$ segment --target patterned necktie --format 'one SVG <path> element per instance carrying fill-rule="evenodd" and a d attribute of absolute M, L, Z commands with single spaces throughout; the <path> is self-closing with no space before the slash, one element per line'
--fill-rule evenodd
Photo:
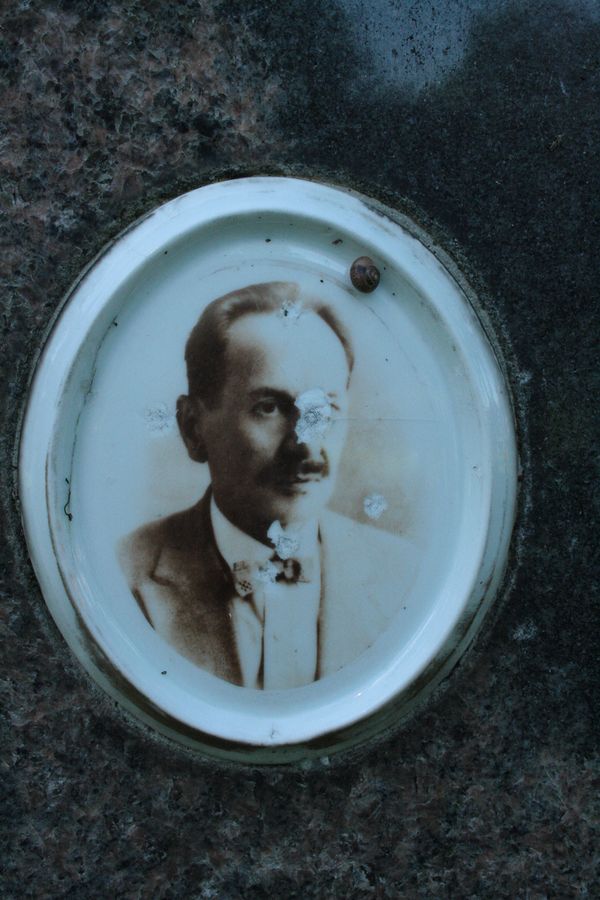
<path fill-rule="evenodd" d="M 240 597 L 245 598 L 252 594 L 258 589 L 265 589 L 268 585 L 283 582 L 288 584 L 307 583 L 311 581 L 315 562 L 311 559 L 300 560 L 291 558 L 283 560 L 275 553 L 269 560 L 262 564 L 252 563 L 241 561 L 234 564 L 232 571 L 235 589 Z"/>
<path fill-rule="evenodd" d="M 317 560 L 288 558 L 284 560 L 276 554 L 262 563 L 237 562 L 232 569 L 236 597 L 232 601 L 234 631 L 244 685 L 257 688 L 278 689 L 300 686 L 314 680 L 317 668 L 317 621 L 320 598 L 320 574 Z"/>

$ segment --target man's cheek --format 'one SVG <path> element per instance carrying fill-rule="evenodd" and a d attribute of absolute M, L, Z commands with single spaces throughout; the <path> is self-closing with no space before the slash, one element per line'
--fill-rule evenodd
<path fill-rule="evenodd" d="M 275 452 L 281 440 L 278 427 L 271 421 L 267 420 L 262 422 L 249 422 L 244 430 L 244 438 L 246 447 L 249 452 L 262 456 L 270 456 Z"/>
<path fill-rule="evenodd" d="M 346 440 L 348 428 L 346 421 L 333 421 L 329 436 L 327 443 L 327 451 L 330 458 L 336 461 L 341 457 Z"/>

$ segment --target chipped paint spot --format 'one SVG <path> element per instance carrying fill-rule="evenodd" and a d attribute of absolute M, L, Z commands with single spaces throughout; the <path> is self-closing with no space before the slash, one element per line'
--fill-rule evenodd
<path fill-rule="evenodd" d="M 363 504 L 364 511 L 368 517 L 374 520 L 378 520 L 388 507 L 388 504 L 384 496 L 378 493 L 374 493 L 365 497 Z"/>
<path fill-rule="evenodd" d="M 284 300 L 281 305 L 279 312 L 279 316 L 284 320 L 284 323 L 296 323 L 302 312 L 302 308 L 299 302 L 291 300 Z"/>
<path fill-rule="evenodd" d="M 166 403 L 159 403 L 154 406 L 146 408 L 144 412 L 144 421 L 149 431 L 155 434 L 164 434 L 173 430 L 175 423 L 175 417 L 168 407 Z"/>
<path fill-rule="evenodd" d="M 291 558 L 299 551 L 300 541 L 296 532 L 285 530 L 278 520 L 272 523 L 267 533 L 267 536 L 274 546 L 277 554 L 281 560 L 286 560 Z"/>
<path fill-rule="evenodd" d="M 280 570 L 270 559 L 267 562 L 257 568 L 256 573 L 256 579 L 263 584 L 273 584 L 275 583 Z"/>
<path fill-rule="evenodd" d="M 295 405 L 300 413 L 295 429 L 299 443 L 308 443 L 324 436 L 331 424 L 332 412 L 332 407 L 324 391 L 320 388 L 314 388 L 303 393 L 296 398 Z"/>

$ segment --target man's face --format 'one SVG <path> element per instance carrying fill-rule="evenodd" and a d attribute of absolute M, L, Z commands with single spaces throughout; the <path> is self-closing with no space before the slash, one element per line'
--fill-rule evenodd
<path fill-rule="evenodd" d="M 331 497 L 347 429 L 347 399 L 348 365 L 343 346 L 334 331 L 315 313 L 306 310 L 297 320 L 291 322 L 275 313 L 246 315 L 233 323 L 228 333 L 225 382 L 220 399 L 214 409 L 202 409 L 201 432 L 208 459 L 215 499 L 222 512 L 242 530 L 263 541 L 271 524 L 278 519 L 284 527 L 316 517 Z"/>

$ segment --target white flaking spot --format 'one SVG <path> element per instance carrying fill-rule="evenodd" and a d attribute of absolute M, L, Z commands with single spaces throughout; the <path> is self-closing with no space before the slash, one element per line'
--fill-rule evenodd
<path fill-rule="evenodd" d="M 147 407 L 144 412 L 144 419 L 146 426 L 150 432 L 157 434 L 164 434 L 173 430 L 175 423 L 175 417 L 168 407 L 166 403 L 159 403 L 151 407 Z"/>
<path fill-rule="evenodd" d="M 279 316 L 283 319 L 285 324 L 295 322 L 298 320 L 302 312 L 302 308 L 299 302 L 291 300 L 284 300 L 281 305 L 279 312 Z"/>
<path fill-rule="evenodd" d="M 378 493 L 373 493 L 365 498 L 363 504 L 364 511 L 369 518 L 376 520 L 380 518 L 383 513 L 387 510 L 388 504 L 384 496 Z"/>
<path fill-rule="evenodd" d="M 300 413 L 295 429 L 299 443 L 308 443 L 324 436 L 331 424 L 332 412 L 332 407 L 324 391 L 320 388 L 315 388 L 304 392 L 296 398 L 295 405 Z"/>
<path fill-rule="evenodd" d="M 274 520 L 267 533 L 267 536 L 274 546 L 277 554 L 281 560 L 286 560 L 294 557 L 299 550 L 300 542 L 298 534 L 291 530 L 285 530 L 278 520 Z"/>
<path fill-rule="evenodd" d="M 258 581 L 264 584 L 273 584 L 275 583 L 280 570 L 270 559 L 256 569 L 256 577 Z"/>

